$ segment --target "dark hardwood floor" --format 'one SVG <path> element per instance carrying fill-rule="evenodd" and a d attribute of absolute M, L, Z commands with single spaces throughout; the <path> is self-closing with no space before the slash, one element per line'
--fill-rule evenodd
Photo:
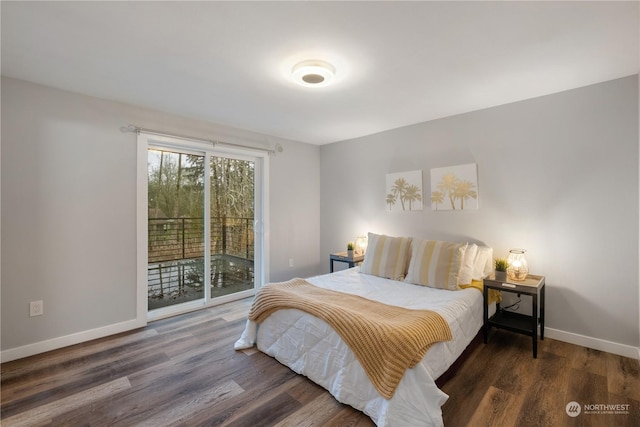
<path fill-rule="evenodd" d="M 151 323 L 145 328 L 2 364 L 1 369 L 1 426 L 126 426 L 141 425 L 154 426 L 373 426 L 371 420 L 359 411 L 337 402 L 323 389 L 256 350 L 234 352 L 233 344 L 243 329 L 250 299 L 232 303 Z M 445 426 L 640 426 L 640 377 L 638 361 L 549 339 L 540 342 L 538 359 L 532 359 L 529 338 L 503 331 L 494 331 L 488 345 L 480 344 L 458 372 L 442 389 L 451 396 L 442 408 Z M 626 413 L 582 413 L 574 418 L 568 416 L 564 408 L 572 401 L 585 405 L 616 405 Z"/>

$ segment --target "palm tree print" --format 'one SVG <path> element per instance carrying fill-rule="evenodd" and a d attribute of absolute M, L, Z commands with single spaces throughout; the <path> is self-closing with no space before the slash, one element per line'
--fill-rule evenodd
<path fill-rule="evenodd" d="M 466 208 L 477 209 L 477 202 L 469 202 L 469 200 L 478 200 L 477 185 L 477 172 L 475 164 L 470 164 L 444 168 L 440 168 L 432 169 L 431 177 L 432 179 L 432 191 L 431 195 L 432 209 L 435 210 L 449 209 L 454 210 L 458 209 L 463 210 Z M 444 203 L 451 206 L 449 207 L 440 206 Z M 448 200 L 448 203 L 444 202 Z"/>
<path fill-rule="evenodd" d="M 412 171 L 388 174 L 386 179 L 387 187 L 387 193 L 385 197 L 385 202 L 390 211 L 404 211 L 423 210 L 422 179 L 422 170 L 417 171 Z"/>
<path fill-rule="evenodd" d="M 391 190 L 394 195 L 400 200 L 403 212 L 405 209 L 405 196 L 408 186 L 407 181 L 403 178 L 399 178 L 395 180 L 394 185 Z"/>
<path fill-rule="evenodd" d="M 460 208 L 464 210 L 464 200 L 470 198 L 477 199 L 477 193 L 473 190 L 474 184 L 469 181 L 464 181 L 458 180 L 456 183 L 453 194 L 455 199 L 460 200 Z"/>
<path fill-rule="evenodd" d="M 389 210 L 391 210 L 393 205 L 396 203 L 396 196 L 392 193 L 388 193 L 386 196 L 386 203 L 389 207 Z"/>
<path fill-rule="evenodd" d="M 413 184 L 408 186 L 404 195 L 405 200 L 407 200 L 409 204 L 409 210 L 412 210 L 412 203 L 415 201 L 421 201 L 422 199 L 421 191 L 419 187 Z"/>
<path fill-rule="evenodd" d="M 435 191 L 431 193 L 431 201 L 435 206 L 435 210 L 438 210 L 438 204 L 443 203 L 444 199 L 443 193 L 439 191 Z"/>
<path fill-rule="evenodd" d="M 456 210 L 454 202 L 455 199 L 453 193 L 454 193 L 457 179 L 453 173 L 446 173 L 442 178 L 440 183 L 438 183 L 437 188 L 442 192 L 443 196 L 447 194 L 451 205 L 451 209 Z"/>

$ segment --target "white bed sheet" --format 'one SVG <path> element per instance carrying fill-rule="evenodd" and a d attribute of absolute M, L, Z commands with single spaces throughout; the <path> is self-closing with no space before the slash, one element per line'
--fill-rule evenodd
<path fill-rule="evenodd" d="M 441 407 L 449 397 L 435 386 L 435 380 L 449 368 L 476 335 L 482 324 L 483 296 L 476 288 L 456 291 L 441 290 L 394 281 L 360 273 L 359 267 L 334 273 L 305 279 L 318 287 L 357 295 L 387 304 L 414 309 L 429 309 L 438 313 L 448 322 L 454 340 L 434 344 L 428 351 L 422 361 L 405 373 L 392 398 L 388 400 L 380 396 L 350 349 L 326 322 L 299 310 L 289 309 L 275 311 L 259 325 L 249 320 L 240 338 L 235 344 L 236 349 L 251 348 L 255 343 L 259 350 L 273 357 L 296 372 L 306 376 L 329 391 L 337 400 L 364 412 L 379 426 L 443 426 Z"/>

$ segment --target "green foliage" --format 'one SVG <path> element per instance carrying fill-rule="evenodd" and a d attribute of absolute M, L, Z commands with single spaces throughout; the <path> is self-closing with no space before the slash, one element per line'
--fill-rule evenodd
<path fill-rule="evenodd" d="M 497 271 L 507 271 L 508 266 L 508 262 L 506 258 L 496 258 L 494 262 L 496 272 Z"/>
<path fill-rule="evenodd" d="M 160 211 L 168 218 L 204 218 L 204 163 L 205 157 L 201 155 L 192 155 L 151 149 L 149 153 L 148 180 L 148 201 L 150 210 Z M 211 196 L 210 208 L 212 218 L 230 217 L 243 218 L 254 218 L 254 162 L 213 156 L 211 160 L 211 174 L 210 178 Z"/>
<path fill-rule="evenodd" d="M 253 218 L 254 214 L 254 162 L 218 157 L 212 157 L 211 162 L 211 217 L 228 217 Z"/>
<path fill-rule="evenodd" d="M 155 209 L 156 214 L 161 211 L 166 218 L 202 218 L 204 214 L 204 181 L 203 156 L 190 155 L 165 151 L 149 150 L 148 185 L 148 201 L 150 209 Z"/>
<path fill-rule="evenodd" d="M 202 255 L 204 248 L 204 225 L 205 209 L 209 209 L 211 220 L 209 225 L 211 250 L 215 253 L 231 254 L 252 259 L 253 255 L 254 184 L 254 161 L 211 156 L 210 167 L 205 167 L 205 156 L 182 153 L 159 149 L 149 149 L 148 154 L 149 259 L 157 261 L 189 258 Z M 204 198 L 205 190 L 205 173 L 209 175 L 208 179 L 210 202 L 205 206 Z"/>
<path fill-rule="evenodd" d="M 354 250 L 354 243 L 352 242 L 348 242 L 347 245 L 347 250 Z"/>

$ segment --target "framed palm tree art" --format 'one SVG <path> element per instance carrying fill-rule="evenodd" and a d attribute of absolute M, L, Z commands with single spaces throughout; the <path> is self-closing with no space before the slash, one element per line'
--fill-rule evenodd
<path fill-rule="evenodd" d="M 390 212 L 401 211 L 423 211 L 423 197 L 422 174 L 422 170 L 408 172 L 392 173 L 386 175 L 386 204 Z"/>
<path fill-rule="evenodd" d="M 468 164 L 448 167 L 436 168 L 432 168 L 430 172 L 431 184 L 431 205 L 433 211 L 452 210 L 461 210 L 478 209 L 478 194 L 477 171 L 477 164 Z"/>

